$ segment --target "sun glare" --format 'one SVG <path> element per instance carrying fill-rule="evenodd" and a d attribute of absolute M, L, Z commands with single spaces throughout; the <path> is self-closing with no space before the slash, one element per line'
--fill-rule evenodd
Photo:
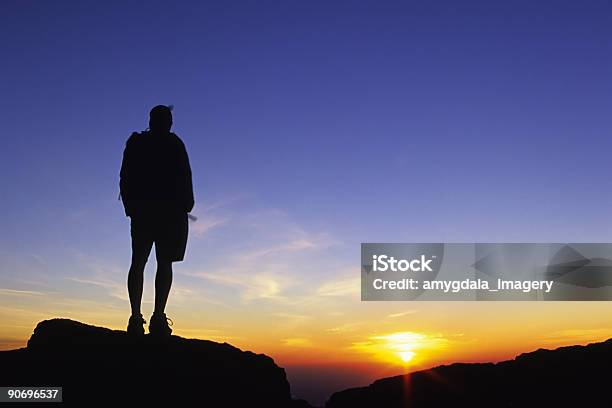
<path fill-rule="evenodd" d="M 390 351 L 399 356 L 403 363 L 409 362 L 414 358 L 416 354 L 414 350 L 422 346 L 426 337 L 418 333 L 406 332 L 399 332 L 384 336 L 384 340 L 386 340 L 387 347 Z"/>
<path fill-rule="evenodd" d="M 415 353 L 411 351 L 404 351 L 398 353 L 400 357 L 403 362 L 409 362 L 414 357 Z"/>
<path fill-rule="evenodd" d="M 448 340 L 438 334 L 430 334 L 414 332 L 396 332 L 388 334 L 371 336 L 363 342 L 353 343 L 352 348 L 356 350 L 370 354 L 376 359 L 380 361 L 384 361 L 388 363 L 405 365 L 409 363 L 413 367 L 417 366 L 425 361 L 438 350 L 446 346 Z"/>

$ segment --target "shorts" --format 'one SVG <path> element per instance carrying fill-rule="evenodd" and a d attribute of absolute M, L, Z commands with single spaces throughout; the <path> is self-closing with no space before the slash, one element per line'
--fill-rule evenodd
<path fill-rule="evenodd" d="M 188 232 L 188 218 L 186 213 L 172 214 L 140 215 L 131 217 L 132 256 L 134 257 L 147 259 L 154 243 L 157 262 L 164 261 L 176 262 L 184 259 L 186 248 Z"/>

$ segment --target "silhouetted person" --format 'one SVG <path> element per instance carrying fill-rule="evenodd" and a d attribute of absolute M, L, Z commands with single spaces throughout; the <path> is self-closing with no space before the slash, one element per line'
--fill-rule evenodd
<path fill-rule="evenodd" d="M 149 323 L 150 334 L 170 335 L 171 331 L 164 311 L 172 282 L 172 263 L 183 260 L 186 247 L 188 231 L 188 215 L 194 205 L 191 170 L 187 153 L 182 140 L 175 134 L 170 131 L 172 124 L 172 113 L 170 107 L 159 105 L 150 110 L 149 129 L 140 133 L 134 132 L 126 142 L 120 176 L 120 193 L 126 213 L 131 219 L 132 258 L 128 278 L 128 289 L 132 313 L 128 325 L 127 332 L 134 334 L 143 334 L 145 321 L 141 313 L 141 304 L 144 269 L 154 242 L 157 262 L 157 269 L 155 281 L 155 307 Z"/>

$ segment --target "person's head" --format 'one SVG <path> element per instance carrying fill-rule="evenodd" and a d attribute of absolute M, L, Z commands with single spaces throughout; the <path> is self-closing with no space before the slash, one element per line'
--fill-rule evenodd
<path fill-rule="evenodd" d="M 169 132 L 172 126 L 172 111 L 171 107 L 163 105 L 157 105 L 151 109 L 149 116 L 149 127 L 152 132 L 158 133 L 165 133 Z"/>

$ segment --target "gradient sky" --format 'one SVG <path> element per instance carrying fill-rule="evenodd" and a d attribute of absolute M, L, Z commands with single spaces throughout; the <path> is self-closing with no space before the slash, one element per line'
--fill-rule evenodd
<path fill-rule="evenodd" d="M 61 316 L 116 328 L 125 327 L 129 311 L 125 281 L 130 256 L 129 223 L 118 200 L 118 176 L 124 142 L 132 131 L 146 128 L 148 109 L 157 104 L 175 104 L 175 130 L 186 143 L 192 164 L 198 223 L 193 223 L 186 261 L 177 265 L 168 311 L 178 335 L 214 339 L 268 354 L 287 369 L 295 394 L 320 403 L 328 392 L 403 371 L 392 344 L 399 338 L 420 345 L 410 369 L 450 361 L 479 361 L 507 358 L 532 348 L 599 340 L 612 336 L 611 303 L 363 303 L 359 301 L 359 242 L 612 242 L 612 187 L 609 155 L 612 150 L 612 4 L 605 1 L 404 2 L 266 1 L 232 2 L 87 2 L 3 1 L 0 16 L 0 109 L 3 127 L 0 154 L 0 348 L 22 347 L 39 319 Z M 154 265 L 147 267 L 144 312 L 152 308 Z"/>

